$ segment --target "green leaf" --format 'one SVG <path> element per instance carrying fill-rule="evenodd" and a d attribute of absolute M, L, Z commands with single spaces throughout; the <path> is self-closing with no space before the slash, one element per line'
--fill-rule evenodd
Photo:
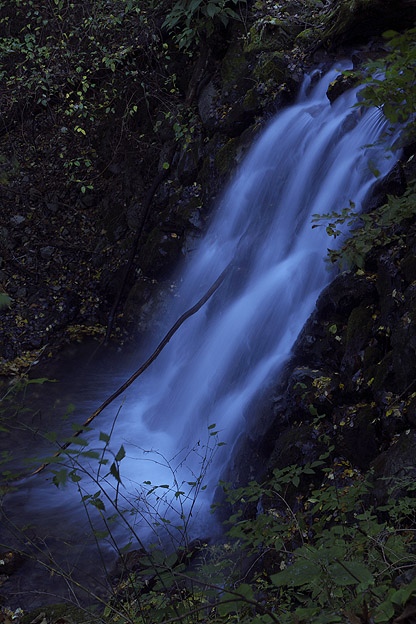
<path fill-rule="evenodd" d="M 178 557 L 176 553 L 173 553 L 169 556 L 168 556 L 165 562 L 165 565 L 170 568 L 171 567 L 175 565 L 178 561 Z"/>
<path fill-rule="evenodd" d="M 110 436 L 107 434 L 103 432 L 100 432 L 99 439 L 100 441 L 104 441 L 105 443 L 109 443 L 110 439 Z"/>
<path fill-rule="evenodd" d="M 218 6 L 213 3 L 209 3 L 206 8 L 206 12 L 208 16 L 212 19 L 220 10 L 220 9 Z"/>
<path fill-rule="evenodd" d="M 72 437 L 65 438 L 65 443 L 73 444 L 81 446 L 86 446 L 89 444 L 88 441 L 78 436 L 70 436 Z"/>
<path fill-rule="evenodd" d="M 82 457 L 84 457 L 94 459 L 100 459 L 101 455 L 99 452 L 91 450 L 89 450 L 81 453 Z"/>
<path fill-rule="evenodd" d="M 66 469 L 62 469 L 59 471 L 53 471 L 54 475 L 53 480 L 54 485 L 57 487 L 64 486 L 67 484 L 68 476 L 68 472 Z"/>
<path fill-rule="evenodd" d="M 94 498 L 90 498 L 88 502 L 93 506 L 100 510 L 105 511 L 105 506 L 103 502 L 100 498 L 98 498 L 92 497 Z"/>
<path fill-rule="evenodd" d="M 126 455 L 125 450 L 123 445 L 122 444 L 118 452 L 115 457 L 115 461 L 118 462 L 120 462 Z"/>
<path fill-rule="evenodd" d="M 398 33 L 398 32 L 393 30 L 389 30 L 384 32 L 383 31 L 382 37 L 386 39 L 391 39 L 399 34 Z"/>
<path fill-rule="evenodd" d="M 115 478 L 117 482 L 121 483 L 120 474 L 119 475 L 119 470 L 115 463 L 112 463 L 110 470 L 111 475 Z"/>
<path fill-rule="evenodd" d="M 358 561 L 345 561 L 342 565 L 339 563 L 335 563 L 329 566 L 328 570 L 334 583 L 339 586 L 356 585 L 364 585 L 367 589 L 374 581 L 373 575 L 365 564 Z"/>
<path fill-rule="evenodd" d="M 95 537 L 98 539 L 103 539 L 109 536 L 109 532 L 104 530 L 100 531 L 98 530 L 94 530 L 93 532 Z"/>
<path fill-rule="evenodd" d="M 301 586 L 307 584 L 314 578 L 320 575 L 321 570 L 318 564 L 308 560 L 302 560 L 298 559 L 294 563 L 284 570 L 270 577 L 271 582 L 277 587 L 281 587 L 288 586 L 286 587 Z"/>
<path fill-rule="evenodd" d="M 4 308 L 6 308 L 10 307 L 11 303 L 11 298 L 5 293 L 0 293 L 0 310 Z"/>

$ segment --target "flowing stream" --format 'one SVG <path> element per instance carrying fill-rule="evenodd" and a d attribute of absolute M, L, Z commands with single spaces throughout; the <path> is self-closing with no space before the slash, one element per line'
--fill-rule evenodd
<path fill-rule="evenodd" d="M 377 168 L 383 177 L 394 165 L 396 158 L 376 143 L 386 126 L 380 111 L 351 108 L 357 100 L 356 90 L 345 93 L 331 105 L 326 95 L 327 87 L 348 64 L 341 63 L 316 81 L 314 75 L 306 77 L 296 103 L 277 115 L 262 131 L 220 201 L 206 235 L 185 261 L 166 317 L 158 325 L 166 330 L 205 293 L 233 258 L 235 266 L 209 302 L 182 326 L 155 362 L 127 392 L 120 410 L 120 401 L 103 413 L 94 424 L 95 432 L 89 432 L 90 450 L 106 444 L 97 440 L 100 431 L 111 436 L 110 447 L 115 454 L 124 446 L 118 457 L 122 484 L 118 489 L 115 477 L 106 475 L 115 455 L 107 454 L 111 462 L 100 470 L 106 492 L 122 506 L 133 504 L 138 513 L 127 517 L 143 540 L 162 526 L 185 525 L 189 535 L 201 535 L 213 530 L 207 509 L 212 497 L 212 490 L 200 490 L 203 477 L 215 482 L 226 463 L 239 432 L 250 426 L 250 404 L 287 358 L 297 336 L 314 307 L 318 294 L 331 278 L 324 261 L 327 247 L 335 245 L 323 228 L 311 229 L 312 214 L 344 209 L 352 200 L 359 211 L 376 180 L 372 172 Z M 34 524 L 38 543 L 43 552 L 59 550 L 67 537 L 75 535 L 78 561 L 70 565 L 86 568 L 86 548 L 83 536 L 90 532 L 75 483 L 62 490 L 51 485 L 51 474 L 46 472 L 25 481 L 18 492 L 9 495 L 6 505 L 10 519 Z M 82 391 L 75 392 L 76 422 L 81 422 L 142 362 L 147 357 L 164 333 L 141 346 L 137 362 L 115 368 L 114 362 L 104 363 L 99 375 L 89 381 L 82 377 Z M 99 488 L 84 475 L 81 485 L 84 494 L 94 495 Z M 125 543 L 129 530 L 119 527 L 115 532 Z M 44 444 L 35 450 L 31 441 L 31 454 L 49 452 Z M 98 466 L 91 459 L 91 471 Z M 108 516 L 112 506 L 106 502 Z M 36 580 L 43 589 L 46 582 Z M 46 602 L 42 593 L 38 603 Z"/>

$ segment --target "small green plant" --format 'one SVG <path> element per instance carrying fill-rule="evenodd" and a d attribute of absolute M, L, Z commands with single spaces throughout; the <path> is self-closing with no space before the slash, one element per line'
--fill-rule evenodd
<path fill-rule="evenodd" d="M 416 591 L 416 579 L 395 589 L 393 581 L 401 572 L 414 566 L 416 562 L 414 551 L 414 514 L 416 506 L 413 483 L 406 483 L 404 487 L 408 494 L 401 499 L 394 496 L 395 485 L 391 487 L 391 496 L 387 505 L 377 511 L 369 502 L 371 491 L 371 482 L 341 459 L 331 460 L 326 453 L 321 459 L 303 467 L 295 466 L 274 470 L 272 480 L 262 487 L 255 482 L 230 494 L 230 500 L 259 505 L 264 509 L 253 518 L 243 519 L 241 510 L 230 519 L 232 526 L 228 535 L 240 542 L 246 554 L 259 559 L 266 556 L 274 569 L 265 581 L 263 572 L 253 579 L 254 586 L 261 575 L 263 598 L 278 617 L 279 623 L 306 622 L 314 623 L 345 622 L 347 613 L 356 619 L 365 609 L 376 623 L 388 622 Z M 290 506 L 284 494 L 290 487 L 297 487 L 300 477 L 312 480 L 307 491 Z"/>
<path fill-rule="evenodd" d="M 355 205 L 351 202 L 349 207 L 344 209 L 339 213 L 334 212 L 321 215 L 313 214 L 312 228 L 325 227 L 327 234 L 335 239 L 345 232 L 345 225 L 349 232 L 349 236 L 339 249 L 328 249 L 328 257 L 331 263 L 339 264 L 343 268 L 357 267 L 360 269 L 364 268 L 366 255 L 377 246 L 384 246 L 392 244 L 403 247 L 408 229 L 407 225 L 413 222 L 416 216 L 416 179 L 410 184 L 404 194 L 398 198 L 389 194 L 387 203 L 368 214 L 360 214 L 354 211 Z"/>
<path fill-rule="evenodd" d="M 382 110 L 386 118 L 394 125 L 401 124 L 405 135 L 414 135 L 416 124 L 414 117 L 416 110 L 416 27 L 401 33 L 391 30 L 384 33 L 384 37 L 387 43 L 387 54 L 379 59 L 366 62 L 364 68 L 356 72 L 345 72 L 350 75 L 354 75 L 364 87 L 360 92 L 360 102 L 356 105 L 370 107 L 376 106 Z"/>
<path fill-rule="evenodd" d="M 335 454 L 332 445 L 316 461 L 274 469 L 271 478 L 263 484 L 253 481 L 248 486 L 231 491 L 223 484 L 230 502 L 237 511 L 229 519 L 230 528 L 226 540 L 211 547 L 204 543 L 192 544 L 189 539 L 189 523 L 199 494 L 205 488 L 204 481 L 214 451 L 218 444 L 215 424 L 208 429 L 209 443 L 203 451 L 198 446 L 202 469 L 191 480 L 179 478 L 178 467 L 159 455 L 156 459 L 171 470 L 171 481 L 155 484 L 147 481 L 132 493 L 126 489 L 122 469 L 127 453 L 122 444 L 115 453 L 110 449 L 112 431 L 100 433 L 98 444 L 77 435 L 65 439 L 72 444 L 60 458 L 46 458 L 53 463 L 54 484 L 59 487 L 71 484 L 78 489 L 97 545 L 104 540 L 117 549 L 122 567 L 113 595 L 106 600 L 93 596 L 101 604 L 106 621 L 139 624 L 182 622 L 203 622 L 285 624 L 321 624 L 354 622 L 364 616 L 379 624 L 385 624 L 401 612 L 407 601 L 416 595 L 416 579 L 396 581 L 399 576 L 416 565 L 414 546 L 416 501 L 414 483 L 392 479 L 386 485 L 390 495 L 385 505 L 376 509 L 371 502 L 371 474 L 365 475 Z M 122 522 L 128 531 L 128 542 L 123 548 L 116 543 L 114 521 Z M 154 545 L 143 544 L 137 523 L 138 517 L 153 531 Z M 60 569 L 49 552 L 45 567 L 55 574 L 62 574 L 69 583 L 77 583 L 75 579 Z M 42 562 L 43 553 L 36 542 L 24 537 L 25 546 L 31 556 Z M 138 546 L 142 548 L 133 570 L 128 564 L 128 550 Z M 161 531 L 173 538 L 172 549 L 166 548 Z M 324 417 L 319 414 L 314 422 L 319 433 Z M 53 432 L 47 438 L 54 443 L 58 438 Z M 320 441 L 330 444 L 323 433 Z M 311 404 L 310 413 L 317 412 Z M 74 411 L 71 405 L 68 416 Z"/>
<path fill-rule="evenodd" d="M 170 32 L 174 35 L 174 38 L 180 49 L 188 50 L 193 46 L 198 44 L 202 34 L 210 35 L 214 32 L 215 24 L 219 21 L 226 27 L 231 19 L 240 20 L 240 16 L 236 11 L 238 5 L 246 3 L 246 0 L 178 0 L 167 15 L 163 25 Z"/>

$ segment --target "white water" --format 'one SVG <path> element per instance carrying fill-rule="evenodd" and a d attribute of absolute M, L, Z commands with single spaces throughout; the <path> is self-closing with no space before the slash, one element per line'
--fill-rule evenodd
<path fill-rule="evenodd" d="M 140 447 L 161 449 L 170 458 L 182 447 L 189 447 L 206 438 L 207 427 L 213 422 L 220 431 L 220 438 L 230 445 L 250 420 L 247 407 L 269 378 L 288 357 L 293 343 L 313 308 L 318 295 L 330 278 L 324 259 L 328 246 L 335 246 L 323 228 L 311 229 L 312 214 L 341 210 L 352 201 L 358 210 L 376 180 L 368 165 L 369 161 L 385 176 L 396 160 L 380 146 L 362 147 L 375 143 L 385 128 L 381 112 L 350 109 L 356 101 L 356 92 L 345 93 L 331 106 L 326 96 L 328 85 L 339 74 L 336 68 L 321 79 L 310 94 L 306 96 L 309 79 L 305 80 L 298 103 L 276 116 L 253 146 L 219 205 L 209 231 L 185 266 L 166 328 L 199 298 L 217 278 L 231 259 L 236 258 L 238 267 L 215 294 L 212 300 L 183 326 L 145 376 L 131 392 L 117 429 L 118 438 L 137 442 Z M 138 454 L 133 451 L 134 457 L 123 474 L 139 481 Z M 164 482 L 162 472 L 152 477 L 152 482 Z M 221 464 L 230 453 L 229 449 L 222 452 Z"/>
<path fill-rule="evenodd" d="M 334 245 L 323 228 L 311 229 L 312 214 L 341 210 L 353 200 L 358 210 L 376 180 L 367 163 L 385 175 L 396 161 L 381 146 L 363 147 L 375 143 L 383 131 L 384 123 L 379 111 L 351 109 L 356 100 L 356 92 L 345 93 L 331 106 L 326 96 L 328 84 L 336 78 L 338 69 L 334 69 L 324 76 L 307 96 L 310 78 L 306 79 L 297 103 L 275 117 L 254 144 L 220 203 L 207 234 L 187 260 L 170 306 L 170 317 L 164 320 L 166 329 L 210 287 L 232 258 L 237 258 L 237 267 L 205 306 L 184 324 L 152 366 L 128 391 L 113 433 L 112 446 L 115 452 L 122 443 L 128 456 L 120 463 L 124 492 L 139 492 L 145 479 L 157 484 L 172 484 L 172 474 L 161 458 L 141 451 L 156 450 L 172 463 L 181 490 L 183 481 L 193 481 L 203 467 L 204 445 L 210 439 L 208 426 L 215 423 L 221 441 L 228 443 L 219 449 L 209 477 L 215 481 L 230 455 L 232 445 L 241 430 L 250 425 L 250 403 L 287 358 L 294 341 L 313 308 L 318 294 L 331 278 L 324 263 L 327 247 Z M 73 510 L 78 509 L 77 494 L 44 486 L 46 477 L 36 477 L 21 494 L 29 518 L 37 508 L 49 518 L 81 522 Z M 119 381 L 131 374 L 133 369 L 104 378 L 102 393 L 97 399 L 90 395 L 82 408 L 87 416 L 113 389 L 114 377 Z M 109 432 L 116 408 L 110 408 L 95 425 L 98 431 Z M 201 534 L 205 513 L 196 518 L 195 534 Z M 186 510 L 190 504 L 180 496 Z M 78 423 L 85 418 L 77 413 Z M 140 512 L 143 502 L 137 502 Z M 153 346 L 161 339 L 156 336 Z"/>

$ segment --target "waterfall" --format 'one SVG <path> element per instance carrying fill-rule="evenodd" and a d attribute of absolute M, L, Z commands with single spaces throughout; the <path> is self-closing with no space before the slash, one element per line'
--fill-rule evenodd
<path fill-rule="evenodd" d="M 396 162 L 377 142 L 386 126 L 380 111 L 351 108 L 357 100 L 357 90 L 346 92 L 331 105 L 326 96 L 328 86 L 347 65 L 339 64 L 313 84 L 311 76 L 306 78 L 296 103 L 277 115 L 267 126 L 253 145 L 216 208 L 210 227 L 195 251 L 190 253 L 176 280 L 177 285 L 164 322 L 166 329 L 202 296 L 231 260 L 235 259 L 234 268 L 209 302 L 183 325 L 151 367 L 127 392 L 112 435 L 112 447 L 116 453 L 122 443 L 127 454 L 120 464 L 124 490 L 139 498 L 143 482 L 148 481 L 147 489 L 172 483 L 172 468 L 175 474 L 177 489 L 190 488 L 206 465 L 205 443 L 215 439 L 209 434 L 218 431 L 218 439 L 225 445 L 218 448 L 210 475 L 215 480 L 230 454 L 240 431 L 250 426 L 249 406 L 267 382 L 277 375 L 303 325 L 312 311 L 318 295 L 331 278 L 324 261 L 329 240 L 324 228 L 311 229 L 312 214 L 344 209 L 352 200 L 358 211 L 376 181 L 372 171 L 378 169 L 383 177 Z M 37 509 L 54 522 L 71 518 L 71 494 L 44 483 L 51 478 L 45 474 L 29 481 L 13 501 L 32 520 Z M 100 399 L 90 395 L 82 407 L 86 416 L 113 390 L 114 375 L 110 367 L 103 379 Z M 110 432 L 115 409 L 108 409 L 94 425 L 98 431 Z M 181 494 L 176 497 L 185 509 L 193 503 Z M 201 515 L 196 522 L 195 534 L 203 533 Z M 119 372 L 120 377 L 128 378 L 135 366 L 129 371 Z"/>
<path fill-rule="evenodd" d="M 340 64 L 311 87 L 311 77 L 306 77 L 297 103 L 277 115 L 258 138 L 220 201 L 208 231 L 196 251 L 191 254 L 182 270 L 166 329 L 205 292 L 234 257 L 236 266 L 209 303 L 186 322 L 136 388 L 132 390 L 124 408 L 126 412 L 116 428 L 119 441 L 140 440 L 140 447 L 162 449 L 165 456 L 172 457 L 182 448 L 188 449 L 198 441 L 206 440 L 208 428 L 214 422 L 221 440 L 227 444 L 217 458 L 218 465 L 223 465 L 239 432 L 250 425 L 249 404 L 288 357 L 293 343 L 313 308 L 318 295 L 331 277 L 324 260 L 330 240 L 323 228 L 311 229 L 312 214 L 345 209 L 351 200 L 359 211 L 376 179 L 372 172 L 375 166 L 383 177 L 396 161 L 377 141 L 385 129 L 385 122 L 380 111 L 351 108 L 357 100 L 357 90 L 348 91 L 331 105 L 326 95 L 328 86 L 339 74 Z M 134 459 L 125 473 L 133 480 L 138 481 L 138 453 L 133 451 Z M 152 477 L 152 483 L 164 478 L 162 472 Z"/>

